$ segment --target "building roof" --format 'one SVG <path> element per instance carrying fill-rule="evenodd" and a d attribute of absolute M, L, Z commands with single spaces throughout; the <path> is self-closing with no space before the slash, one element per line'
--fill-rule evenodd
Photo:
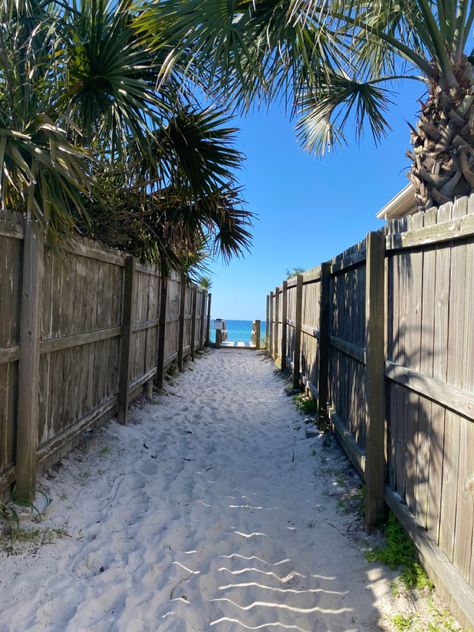
<path fill-rule="evenodd" d="M 410 215 L 416 211 L 415 192 L 412 184 L 411 183 L 406 186 L 380 210 L 376 216 L 378 219 L 387 220 L 396 219 L 408 215 Z"/>

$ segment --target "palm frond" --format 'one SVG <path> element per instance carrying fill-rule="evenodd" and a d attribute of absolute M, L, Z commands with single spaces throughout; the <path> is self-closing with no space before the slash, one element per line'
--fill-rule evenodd
<path fill-rule="evenodd" d="M 335 75 L 325 89 L 315 94 L 309 93 L 301 106 L 301 117 L 297 125 L 298 138 L 309 150 L 322 155 L 328 150 L 346 142 L 344 131 L 349 122 L 354 129 L 358 138 L 362 133 L 367 120 L 375 140 L 379 141 L 390 127 L 385 115 L 391 101 L 390 92 L 373 81 L 361 82 L 342 75 Z"/>
<path fill-rule="evenodd" d="M 72 118 L 81 122 L 81 133 L 86 142 L 101 148 L 110 159 L 126 154 L 128 137 L 133 137 L 140 148 L 144 149 L 158 112 L 169 110 L 154 89 L 158 70 L 150 53 L 138 45 L 130 24 L 130 16 L 123 1 L 118 4 L 109 0 L 80 0 L 75 6 L 75 11 L 65 14 L 64 41 L 67 57 L 66 90 L 59 106 Z"/>
<path fill-rule="evenodd" d="M 228 126 L 230 120 L 228 116 L 217 110 L 210 108 L 202 110 L 185 108 L 180 110 L 157 132 L 152 149 L 154 160 L 158 162 L 169 179 L 175 186 L 187 189 L 198 195 L 210 192 L 234 179 L 234 172 L 242 165 L 243 155 L 232 146 L 235 140 L 236 129 Z"/>

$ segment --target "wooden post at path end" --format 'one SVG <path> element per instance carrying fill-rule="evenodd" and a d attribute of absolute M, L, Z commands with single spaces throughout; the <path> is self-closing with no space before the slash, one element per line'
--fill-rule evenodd
<path fill-rule="evenodd" d="M 261 345 L 260 343 L 261 335 L 261 321 L 259 320 L 255 320 L 255 346 L 256 350 L 259 350 Z"/>

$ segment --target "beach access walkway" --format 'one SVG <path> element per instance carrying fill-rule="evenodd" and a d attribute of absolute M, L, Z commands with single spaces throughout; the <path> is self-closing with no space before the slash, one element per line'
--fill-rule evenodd
<path fill-rule="evenodd" d="M 87 448 L 72 451 L 51 474 L 40 481 L 40 488 L 52 498 L 51 510 L 39 528 L 52 530 L 51 543 L 37 548 L 34 543 L 21 545 L 17 556 L 0 552 L 0 632 L 238 632 L 242 630 L 333 632 L 389 629 L 395 606 L 390 591 L 391 572 L 365 560 L 366 537 L 355 516 L 344 512 L 344 489 L 358 481 L 335 443 L 308 431 L 304 418 L 284 391 L 284 381 L 274 373 L 273 364 L 261 354 L 238 349 L 209 352 L 166 385 L 166 393 L 154 403 L 143 402 L 132 409 L 127 427 L 113 422 L 98 430 Z"/>

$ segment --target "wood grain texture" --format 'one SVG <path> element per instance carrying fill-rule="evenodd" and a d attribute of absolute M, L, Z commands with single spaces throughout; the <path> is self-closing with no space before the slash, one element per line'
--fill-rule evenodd
<path fill-rule="evenodd" d="M 120 368 L 118 401 L 118 422 L 126 425 L 128 414 L 130 371 L 130 362 L 132 353 L 133 333 L 132 327 L 134 320 L 136 296 L 135 297 L 136 281 L 135 259 L 130 256 L 125 261 L 124 293 L 122 331 Z M 95 399 L 99 399 L 98 394 Z"/>
<path fill-rule="evenodd" d="M 369 530 L 373 528 L 383 520 L 384 516 L 385 449 L 385 412 L 384 355 L 384 333 L 385 329 L 384 316 L 385 303 L 383 290 L 384 286 L 384 272 L 385 240 L 382 232 L 372 232 L 367 235 L 367 263 L 365 312 L 366 316 L 366 336 L 367 358 L 366 376 L 367 382 L 367 410 L 366 429 L 367 437 L 365 453 L 366 457 L 365 473 L 366 491 L 366 512 L 365 516 L 366 524 Z"/>
<path fill-rule="evenodd" d="M 23 279 L 21 292 L 20 345 L 18 396 L 17 444 L 16 449 L 16 493 L 18 498 L 31 502 L 35 496 L 36 468 L 36 453 L 38 441 L 38 426 L 40 371 L 40 356 L 39 352 L 40 334 L 40 305 L 44 264 L 44 239 L 41 226 L 30 219 L 25 225 L 23 264 Z"/>

